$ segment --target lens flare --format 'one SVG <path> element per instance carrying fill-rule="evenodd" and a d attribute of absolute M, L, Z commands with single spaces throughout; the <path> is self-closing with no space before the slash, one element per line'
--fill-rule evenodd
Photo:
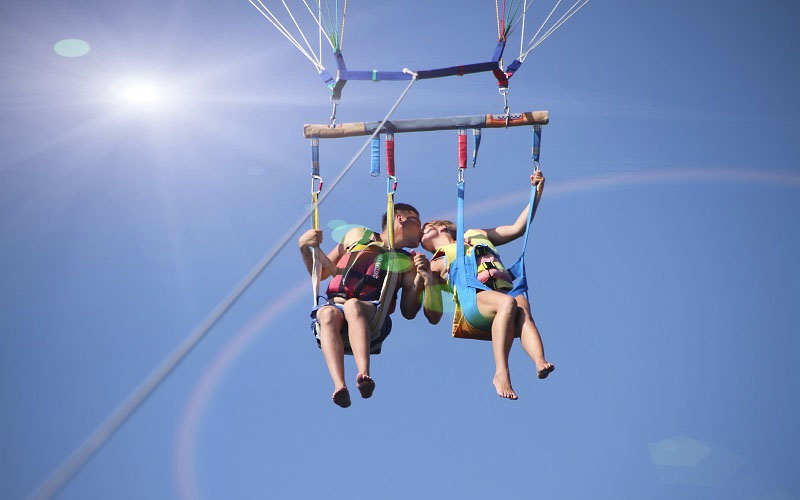
<path fill-rule="evenodd" d="M 64 39 L 54 44 L 53 49 L 55 53 L 63 57 L 74 58 L 83 56 L 89 53 L 91 47 L 88 42 L 80 39 Z"/>
<path fill-rule="evenodd" d="M 113 96 L 123 102 L 131 104 L 143 104 L 150 105 L 157 104 L 162 98 L 163 93 L 158 84 L 152 81 L 141 79 L 123 79 L 113 83 L 111 87 L 111 92 Z"/>

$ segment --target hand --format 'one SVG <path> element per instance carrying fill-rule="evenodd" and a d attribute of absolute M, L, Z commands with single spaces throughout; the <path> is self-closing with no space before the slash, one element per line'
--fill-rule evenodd
<path fill-rule="evenodd" d="M 316 229 L 310 229 L 303 233 L 298 240 L 298 245 L 300 248 L 311 247 L 319 247 L 323 240 L 323 234 L 322 230 Z"/>
<path fill-rule="evenodd" d="M 536 171 L 531 177 L 531 185 L 536 186 L 537 188 L 537 192 L 541 192 L 545 183 L 545 179 L 541 171 Z"/>
<path fill-rule="evenodd" d="M 418 276 L 420 276 L 423 280 L 426 285 L 430 283 L 432 278 L 432 273 L 430 267 L 430 263 L 427 257 L 423 254 L 412 251 L 411 253 L 413 257 L 413 264 L 417 271 Z"/>

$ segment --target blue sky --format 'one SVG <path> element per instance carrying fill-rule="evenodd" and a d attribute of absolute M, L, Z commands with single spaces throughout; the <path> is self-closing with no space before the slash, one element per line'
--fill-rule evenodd
<path fill-rule="evenodd" d="M 331 383 L 307 325 L 312 292 L 293 242 L 282 251 L 264 274 L 135 415 L 60 493 L 63 499 L 370 498 L 614 498 L 776 500 L 800 498 L 797 464 L 798 378 L 794 365 L 800 350 L 800 228 L 799 66 L 800 8 L 790 2 L 719 1 L 629 2 L 594 0 L 532 53 L 511 83 L 511 111 L 549 109 L 552 122 L 543 130 L 542 167 L 548 180 L 527 253 L 533 311 L 555 374 L 541 382 L 518 344 L 510 357 L 517 402 L 498 399 L 491 384 L 492 360 L 489 343 L 451 340 L 447 318 L 438 326 L 398 318 L 382 354 L 372 359 L 377 393 L 344 411 L 330 403 Z M 245 0 L 219 2 L 157 1 L 122 2 L 29 0 L 0 2 L 0 111 L 0 294 L 0 498 L 25 498 L 148 375 L 303 214 L 308 204 L 309 149 L 301 124 L 328 122 L 328 94 L 311 65 Z M 343 50 L 352 69 L 430 68 L 487 60 L 496 44 L 493 2 L 421 2 L 350 4 Z M 482 227 L 513 221 L 526 201 L 530 130 L 485 131 L 477 170 L 468 171 L 468 225 Z M 416 204 L 425 219 L 455 214 L 455 132 L 398 135 L 397 140 L 398 200 Z M 490 75 L 417 81 L 395 114 L 397 118 L 499 113 L 503 104 Z M 385 202 L 384 180 L 370 178 L 364 157 L 322 205 L 322 224 L 377 224 Z M 339 121 L 380 120 L 406 84 L 350 82 L 345 88 Z M 130 77 L 154 80 L 170 92 L 165 103 L 145 109 L 121 103 L 108 89 Z M 322 142 L 322 175 L 331 180 L 362 144 L 359 138 Z M 63 58 L 52 47 L 68 37 L 87 41 L 92 49 L 83 57 Z M 552 3 L 536 3 L 531 16 L 541 19 Z M 520 247 L 512 242 L 503 253 L 511 263 Z"/>

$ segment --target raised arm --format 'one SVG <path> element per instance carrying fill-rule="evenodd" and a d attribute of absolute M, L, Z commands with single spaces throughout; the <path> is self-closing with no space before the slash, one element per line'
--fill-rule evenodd
<path fill-rule="evenodd" d="M 309 274 L 311 274 L 313 265 L 312 256 L 312 251 L 317 252 L 317 258 L 322 265 L 322 274 L 320 279 L 323 280 L 334 274 L 336 268 L 335 264 L 346 252 L 347 247 L 352 241 L 356 241 L 363 236 L 365 229 L 360 227 L 349 230 L 345 236 L 327 256 L 319 248 L 323 239 L 322 230 L 311 229 L 302 234 L 298 240 L 298 244 L 303 261 Z"/>
<path fill-rule="evenodd" d="M 493 245 L 501 245 L 517 239 L 525 233 L 527 222 L 527 216 L 530 205 L 526 205 L 515 222 L 511 225 L 505 225 L 490 229 L 483 230 Z M 536 193 L 534 203 L 536 204 L 541 197 L 543 190 L 545 179 L 541 171 L 537 171 L 530 178 L 532 185 L 536 186 Z"/>

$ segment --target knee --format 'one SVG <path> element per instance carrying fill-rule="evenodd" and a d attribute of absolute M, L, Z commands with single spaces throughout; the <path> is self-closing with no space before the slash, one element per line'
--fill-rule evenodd
<path fill-rule="evenodd" d="M 363 315 L 364 311 L 364 303 L 357 299 L 353 298 L 348 300 L 344 303 L 343 308 L 344 313 L 346 316 L 359 315 Z"/>
<path fill-rule="evenodd" d="M 518 310 L 517 304 L 513 297 L 508 296 L 504 296 L 498 303 L 498 314 L 508 315 L 513 317 L 517 314 Z"/>
<path fill-rule="evenodd" d="M 331 306 L 326 306 L 319 309 L 317 313 L 317 319 L 320 325 L 329 325 L 333 326 L 337 328 L 341 325 L 342 319 L 342 315 L 340 311 L 335 307 Z"/>

